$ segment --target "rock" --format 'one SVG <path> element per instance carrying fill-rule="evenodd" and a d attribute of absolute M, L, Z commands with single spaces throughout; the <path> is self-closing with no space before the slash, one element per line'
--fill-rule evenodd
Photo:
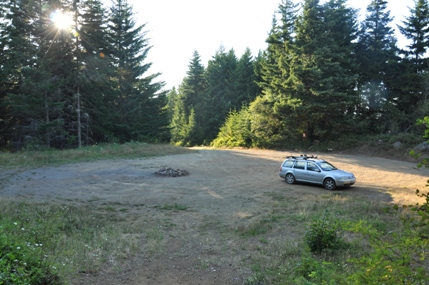
<path fill-rule="evenodd" d="M 414 147 L 414 150 L 419 152 L 428 151 L 429 149 L 429 145 L 427 141 L 424 142 Z"/>
<path fill-rule="evenodd" d="M 189 172 L 186 170 L 174 169 L 170 167 L 168 167 L 170 168 L 164 167 L 154 173 L 158 175 L 176 177 L 185 176 L 189 175 Z"/>
<path fill-rule="evenodd" d="M 394 143 L 393 146 L 395 149 L 400 149 L 402 147 L 402 143 L 398 141 Z"/>

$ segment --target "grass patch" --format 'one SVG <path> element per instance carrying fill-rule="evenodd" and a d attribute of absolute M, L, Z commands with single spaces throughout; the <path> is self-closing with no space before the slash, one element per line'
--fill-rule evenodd
<path fill-rule="evenodd" d="M 39 267 L 49 270 L 49 275 L 65 280 L 79 272 L 95 274 L 100 270 L 101 265 L 107 262 L 116 266 L 120 266 L 123 260 L 133 254 L 136 250 L 137 239 L 124 238 L 123 233 L 126 223 L 113 223 L 108 216 L 97 213 L 89 206 L 74 207 L 66 205 L 55 205 L 44 203 L 32 203 L 7 200 L 0 200 L 0 231 L 3 250 L 8 247 L 8 257 L 16 257 L 16 264 L 20 264 L 24 268 L 31 265 L 31 271 Z M 38 283 L 34 280 L 28 283 L 24 280 L 24 284 L 62 284 L 60 283 Z M 23 251 L 28 253 L 19 255 Z"/>
<path fill-rule="evenodd" d="M 163 233 L 160 229 L 160 228 L 155 227 L 157 228 L 151 228 L 146 231 L 145 235 L 146 239 L 145 246 L 145 252 L 147 252 L 150 256 L 154 256 L 160 253 L 162 253 L 163 249 L 163 245 L 162 243 L 164 239 L 164 237 Z"/>
<path fill-rule="evenodd" d="M 169 204 L 165 204 L 162 206 L 155 206 L 155 208 L 157 208 L 161 210 L 176 211 L 186 211 L 188 208 L 188 206 L 182 205 L 176 203 L 173 205 Z"/>
<path fill-rule="evenodd" d="M 41 151 L 22 151 L 14 153 L 0 152 L 0 169 L 5 169 L 29 167 L 36 167 L 48 165 L 56 165 L 79 162 L 83 162 L 110 159 L 119 159 L 126 158 L 130 159 L 169 155 L 188 153 L 192 151 L 185 148 L 164 144 L 150 144 L 135 142 L 121 144 L 102 144 L 84 147 L 77 149 L 57 150 L 53 149 Z"/>
<path fill-rule="evenodd" d="M 409 220 L 410 210 L 401 208 L 395 213 L 392 206 L 381 203 L 362 200 L 349 200 L 336 197 L 307 196 L 302 200 L 295 199 L 291 205 L 285 198 L 267 203 L 264 207 L 268 208 L 277 215 L 268 215 L 249 225 L 240 228 L 242 236 L 246 238 L 243 242 L 242 250 L 251 249 L 251 263 L 252 273 L 247 279 L 247 284 L 341 284 L 382 284 L 380 283 L 354 283 L 350 276 L 356 276 L 355 272 L 363 272 L 361 276 L 365 274 L 366 267 L 360 268 L 368 256 L 374 254 L 374 240 L 371 245 L 368 241 L 368 233 L 355 231 L 363 221 L 367 231 L 378 233 L 376 237 L 381 242 L 380 246 L 383 250 L 383 243 L 398 238 L 401 242 L 404 231 L 404 227 L 400 217 L 405 217 Z M 251 239 L 254 235 L 258 237 L 258 247 L 251 246 Z M 421 270 L 428 265 L 427 261 L 422 261 Z M 406 248 L 402 253 L 409 254 Z M 322 247 L 312 248 L 316 244 Z M 326 215 L 327 210 L 332 214 Z M 402 245 L 397 249 L 403 249 Z"/>

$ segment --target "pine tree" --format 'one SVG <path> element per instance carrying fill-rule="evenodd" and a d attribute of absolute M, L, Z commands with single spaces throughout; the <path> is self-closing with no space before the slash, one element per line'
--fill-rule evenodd
<path fill-rule="evenodd" d="M 166 127 L 153 124 L 158 118 L 161 122 L 166 123 L 167 113 L 159 109 L 161 104 L 154 103 L 159 100 L 166 104 L 166 91 L 161 90 L 166 85 L 162 82 L 153 82 L 160 74 L 156 73 L 154 74 L 146 75 L 151 65 L 145 62 L 148 53 L 151 48 L 146 37 L 146 32 L 143 32 L 145 25 L 136 27 L 133 18 L 132 8 L 126 0 L 115 0 L 110 10 L 107 39 L 109 43 L 107 52 L 115 72 L 111 75 L 110 86 L 111 88 L 110 93 L 115 94 L 115 102 L 118 108 L 113 117 L 113 121 L 110 122 L 112 133 L 122 142 L 133 140 L 139 140 L 148 139 L 148 136 L 156 134 L 160 128 Z M 147 108 L 149 105 L 157 108 L 153 110 Z"/>
<path fill-rule="evenodd" d="M 9 33 L 10 35 L 8 20 L 11 17 L 10 12 L 12 2 L 7 0 L 0 0 L 0 147 L 6 146 L 12 135 L 13 123 L 9 108 L 6 103 L 7 95 L 16 85 L 11 79 L 11 73 L 13 65 L 9 63 L 12 59 L 8 48 L 6 48 L 9 44 L 10 38 Z"/>
<path fill-rule="evenodd" d="M 396 40 L 394 36 L 394 32 L 390 25 L 392 18 L 387 10 L 387 1 L 383 0 L 373 0 L 367 8 L 367 14 L 365 19 L 362 23 L 359 33 L 356 52 L 357 60 L 360 65 L 359 73 L 360 73 L 358 89 L 361 97 L 361 104 L 359 111 L 363 116 L 364 120 L 367 120 L 369 124 L 367 128 L 374 131 L 381 130 L 385 127 L 380 122 L 381 114 L 386 103 L 395 98 L 391 91 L 395 81 L 395 66 L 398 62 Z"/>
<path fill-rule="evenodd" d="M 211 61 L 209 61 L 206 72 L 207 84 L 207 105 L 206 116 L 210 119 L 205 126 L 204 137 L 207 142 L 211 142 L 216 136 L 221 126 L 225 121 L 228 114 L 233 107 L 232 103 L 235 99 L 236 92 L 235 87 L 235 72 L 237 64 L 237 60 L 235 53 L 232 49 L 228 52 L 225 51 L 224 47 L 220 47 Z"/>
<path fill-rule="evenodd" d="M 248 104 L 254 100 L 260 93 L 261 91 L 259 87 L 256 83 L 255 62 L 252 57 L 251 51 L 248 47 L 238 61 L 235 72 L 235 86 L 236 94 L 234 99 L 232 103 L 232 109 L 238 110 L 244 105 L 248 106 Z"/>
<path fill-rule="evenodd" d="M 195 126 L 195 113 L 192 107 L 187 113 L 185 104 L 186 100 L 185 93 L 181 91 L 182 85 L 179 88 L 179 92 L 174 94 L 170 93 L 171 98 L 169 98 L 169 105 L 172 105 L 171 116 L 170 130 L 171 134 L 171 142 L 176 145 L 186 146 L 190 146 L 192 138 L 190 137 L 192 130 Z"/>
<path fill-rule="evenodd" d="M 429 6 L 427 0 L 419 0 L 415 2 L 415 8 L 409 8 L 410 15 L 402 22 L 403 26 L 397 25 L 400 31 L 411 43 L 407 46 L 407 50 L 404 51 L 407 58 L 410 58 L 413 62 L 416 72 L 418 72 L 427 69 L 427 64 L 425 54 L 429 46 Z"/>
<path fill-rule="evenodd" d="M 349 111 L 356 105 L 356 95 L 354 90 L 357 74 L 351 67 L 356 65 L 350 59 L 353 52 L 351 43 L 346 40 L 353 38 L 353 25 L 356 14 L 351 10 L 345 9 L 345 1 L 331 1 L 324 5 L 320 5 L 318 0 L 305 0 L 303 12 L 297 20 L 296 31 L 296 39 L 293 50 L 293 58 L 291 62 L 291 78 L 289 82 L 292 94 L 291 98 L 295 99 L 289 108 L 295 108 L 288 120 L 288 124 L 294 124 L 296 128 L 295 132 L 300 133 L 308 140 L 336 138 L 339 134 L 347 132 L 350 118 L 353 114 Z M 346 29 L 339 29 L 336 25 L 346 26 Z"/>
<path fill-rule="evenodd" d="M 16 107 L 10 97 L 14 94 L 19 94 L 21 77 L 20 70 L 26 67 L 25 62 L 33 52 L 29 51 L 30 45 L 28 39 L 31 34 L 31 28 L 28 24 L 31 20 L 27 7 L 16 1 L 10 1 L 9 3 L 5 2 L 2 3 L 2 19 L 0 23 L 2 29 L 0 29 L 1 36 L 0 41 L 1 45 L 0 68 L 2 72 L 1 77 L 1 83 L 2 115 L 1 122 L 3 126 L 2 131 L 2 135 L 4 143 L 12 142 L 18 148 L 23 146 L 24 130 L 24 124 L 21 120 L 23 119 L 16 111 L 11 108 Z"/>
<path fill-rule="evenodd" d="M 291 100 L 290 79 L 292 53 L 295 41 L 295 24 L 297 17 L 297 5 L 289 0 L 282 0 L 276 13 L 273 17 L 271 30 L 267 39 L 268 47 L 264 54 L 257 59 L 256 72 L 261 92 L 264 96 L 256 99 L 249 107 L 249 112 L 252 119 L 252 130 L 254 134 L 254 145 L 259 146 L 278 144 L 283 142 L 290 137 L 290 131 L 287 122 L 294 100 Z"/>
<path fill-rule="evenodd" d="M 401 74 L 395 86 L 400 95 L 398 101 L 398 108 L 409 116 L 402 129 L 407 129 L 414 124 L 415 120 L 425 115 L 425 108 L 419 108 L 426 105 L 427 97 L 425 87 L 427 79 L 428 66 L 426 53 L 429 46 L 429 8 L 427 0 L 417 0 L 414 8 L 409 8 L 409 16 L 402 22 L 403 26 L 398 26 L 399 30 L 411 43 L 402 52 L 404 56 L 401 63 Z"/>
<path fill-rule="evenodd" d="M 295 28 L 295 22 L 297 18 L 297 4 L 295 4 L 290 0 L 282 0 L 278 8 L 277 12 L 273 17 L 271 30 L 267 39 L 268 46 L 264 56 L 262 58 L 259 74 L 262 80 L 258 82 L 263 94 L 275 97 L 283 96 L 287 93 L 286 89 L 286 83 L 290 75 L 290 59 L 291 49 L 293 48 Z"/>
<path fill-rule="evenodd" d="M 115 114 L 115 104 L 114 97 L 109 89 L 109 77 L 114 71 L 110 64 L 110 58 L 108 55 L 108 44 L 106 36 L 107 33 L 106 12 L 99 0 L 90 0 L 82 3 L 80 15 L 80 29 L 79 34 L 81 46 L 81 55 L 83 63 L 80 77 L 81 83 L 82 103 L 84 122 L 82 126 L 86 135 L 85 140 L 86 144 L 95 142 L 104 141 L 108 138 L 112 138 L 111 128 L 112 122 L 116 118 L 111 114 Z"/>
<path fill-rule="evenodd" d="M 52 11 L 49 4 L 54 4 L 48 1 L 31 1 L 27 2 L 12 2 L 10 9 L 8 25 L 3 32 L 10 38 L 7 49 L 3 49 L 5 59 L 12 58 L 14 60 L 8 60 L 5 67 L 8 71 L 10 82 L 15 82 L 15 87 L 9 86 L 8 95 L 3 102 L 8 110 L 14 131 L 9 139 L 15 144 L 22 146 L 29 144 L 45 144 L 49 147 L 53 138 L 64 135 L 64 123 L 65 119 L 63 107 L 67 104 L 63 91 L 60 87 L 70 74 L 70 69 L 64 65 L 71 59 L 71 46 L 65 34 L 61 33 L 49 19 L 49 15 Z"/>
<path fill-rule="evenodd" d="M 193 137 L 189 139 L 191 145 L 198 144 L 202 144 L 204 140 L 203 134 L 204 130 L 204 127 L 207 123 L 206 111 L 207 105 L 207 86 L 205 78 L 205 69 L 201 62 L 200 56 L 198 52 L 194 50 L 193 56 L 188 66 L 187 76 L 184 79 L 180 87 L 180 93 L 184 101 L 184 116 L 188 118 L 191 114 L 192 109 L 193 110 L 195 123 L 192 131 Z"/>

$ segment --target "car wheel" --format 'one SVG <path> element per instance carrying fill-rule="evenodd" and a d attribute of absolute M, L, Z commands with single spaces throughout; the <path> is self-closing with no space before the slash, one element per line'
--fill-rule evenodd
<path fill-rule="evenodd" d="M 294 184 L 295 182 L 295 178 L 293 174 L 289 173 L 287 173 L 285 177 L 285 181 L 289 184 Z"/>
<path fill-rule="evenodd" d="M 328 190 L 334 190 L 336 189 L 336 185 L 335 181 L 331 178 L 326 178 L 328 179 L 325 179 L 323 186 Z"/>

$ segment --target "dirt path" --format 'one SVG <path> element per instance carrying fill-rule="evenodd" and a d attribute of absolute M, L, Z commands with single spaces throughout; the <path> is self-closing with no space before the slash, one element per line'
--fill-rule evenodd
<path fill-rule="evenodd" d="M 214 233 L 203 237 L 198 233 L 222 221 L 228 221 L 227 226 L 232 227 L 262 211 L 261 205 L 267 198 L 267 193 L 284 193 L 287 185 L 278 175 L 279 165 L 290 152 L 259 150 L 216 150 L 202 149 L 197 152 L 187 154 L 136 160 L 114 160 L 66 165 L 55 167 L 44 167 L 18 173 L 6 172 L 0 173 L 0 197 L 11 197 L 28 199 L 57 201 L 61 203 L 91 203 L 94 207 L 108 203 L 117 203 L 128 205 L 134 215 L 171 220 L 177 226 L 169 229 L 169 237 L 165 242 L 163 254 L 153 259 L 143 257 L 120 276 L 108 272 L 97 277 L 85 277 L 76 284 L 169 284 L 243 284 L 243 277 L 250 272 L 234 254 L 228 252 L 228 248 L 240 240 L 227 240 L 221 235 Z M 352 198 L 407 204 L 418 201 L 414 191 L 418 188 L 423 190 L 429 175 L 429 170 L 416 170 L 414 163 L 404 162 L 373 157 L 346 155 L 332 153 L 321 156 L 339 168 L 353 172 L 357 178 L 357 183 L 353 187 L 340 190 L 343 195 Z M 187 205 L 189 210 L 179 214 L 167 217 L 154 217 L 155 213 L 149 211 L 158 205 Z M 287 188 L 297 195 L 322 195 L 327 192 L 322 187 L 306 185 L 294 185 Z M 183 169 L 190 172 L 189 176 L 172 178 L 158 176 L 153 173 L 163 167 L 169 167 Z M 216 253 L 216 263 L 209 258 Z M 223 253 L 220 257 L 219 250 Z"/>

